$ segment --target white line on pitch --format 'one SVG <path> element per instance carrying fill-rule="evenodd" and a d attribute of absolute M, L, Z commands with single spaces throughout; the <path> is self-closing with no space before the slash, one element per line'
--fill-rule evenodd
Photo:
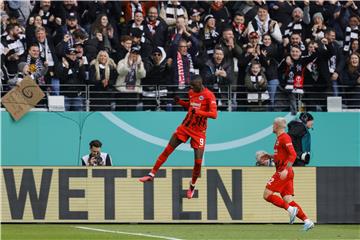
<path fill-rule="evenodd" d="M 103 232 L 119 234 L 124 234 L 128 235 L 141 236 L 154 238 L 158 238 L 170 240 L 184 240 L 182 239 L 177 238 L 162 236 L 154 235 L 139 233 L 126 232 L 120 231 L 108 230 L 104 229 L 92 228 L 79 226 L 75 226 L 75 228 L 80 229 L 94 231 Z"/>

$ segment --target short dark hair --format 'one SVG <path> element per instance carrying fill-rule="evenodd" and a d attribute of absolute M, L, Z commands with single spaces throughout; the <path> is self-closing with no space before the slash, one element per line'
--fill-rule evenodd
<path fill-rule="evenodd" d="M 19 24 L 15 23 L 11 23 L 9 24 L 8 24 L 6 28 L 6 32 L 8 32 L 8 33 L 12 30 L 17 26 L 19 27 Z"/>
<path fill-rule="evenodd" d="M 74 38 L 79 38 L 83 40 L 87 38 L 87 36 L 88 38 L 87 33 L 80 29 L 77 29 L 73 32 Z"/>
<path fill-rule="evenodd" d="M 306 124 L 308 121 L 314 120 L 314 118 L 311 114 L 307 112 L 304 112 L 300 114 L 299 118 L 302 122 Z"/>
<path fill-rule="evenodd" d="M 102 145 L 101 141 L 97 140 L 92 140 L 89 144 L 90 148 L 95 147 L 99 148 L 99 147 L 103 146 Z"/>
<path fill-rule="evenodd" d="M 223 52 L 224 54 L 224 49 L 221 44 L 216 44 L 218 45 L 215 45 L 214 51 L 217 50 L 219 50 Z"/>
<path fill-rule="evenodd" d="M 28 46 L 28 50 L 29 50 L 33 47 L 35 47 L 39 48 L 39 45 L 36 43 L 32 43 Z"/>
<path fill-rule="evenodd" d="M 191 81 L 202 81 L 202 77 L 199 75 L 194 75 L 191 79 Z"/>
<path fill-rule="evenodd" d="M 233 32 L 233 29 L 230 27 L 226 26 L 222 31 L 222 33 L 229 31 Z"/>
<path fill-rule="evenodd" d="M 327 34 L 329 34 L 331 32 L 337 33 L 336 32 L 334 28 L 330 28 L 330 27 L 326 29 L 324 33 Z"/>
<path fill-rule="evenodd" d="M 122 37 L 121 35 L 120 42 L 132 41 L 132 37 L 128 35 L 123 35 Z"/>

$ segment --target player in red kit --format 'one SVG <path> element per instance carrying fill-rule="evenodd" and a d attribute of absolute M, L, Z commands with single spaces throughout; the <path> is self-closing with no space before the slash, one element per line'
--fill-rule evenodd
<path fill-rule="evenodd" d="M 309 219 L 298 204 L 293 199 L 294 193 L 293 184 L 294 174 L 292 166 L 296 158 L 296 152 L 293 146 L 290 136 L 285 132 L 286 124 L 286 120 L 280 117 L 275 119 L 273 126 L 273 132 L 278 136 L 274 148 L 274 155 L 272 156 L 267 154 L 262 157 L 267 158 L 273 158 L 276 166 L 276 172 L 268 182 L 265 188 L 264 194 L 263 196 L 266 201 L 270 202 L 276 206 L 284 209 L 288 211 L 290 215 L 290 224 L 294 223 L 296 215 L 300 219 L 304 221 L 304 230 L 308 230 L 314 227 L 314 223 Z M 275 192 L 280 193 L 281 197 L 274 194 Z"/>
<path fill-rule="evenodd" d="M 214 95 L 210 90 L 203 86 L 201 77 L 198 75 L 191 80 L 190 85 L 191 88 L 188 93 L 189 97 L 189 101 L 185 101 L 181 100 L 177 97 L 174 98 L 177 103 L 188 109 L 188 113 L 180 126 L 176 130 L 165 149 L 158 158 L 153 168 L 149 174 L 139 179 L 142 182 L 152 181 L 157 171 L 179 144 L 186 142 L 191 137 L 191 146 L 194 150 L 195 161 L 192 174 L 192 178 L 187 194 L 187 198 L 191 199 L 194 193 L 196 181 L 200 174 L 203 155 L 205 147 L 206 139 L 207 119 L 210 118 L 217 119 L 217 110 L 216 99 Z"/>

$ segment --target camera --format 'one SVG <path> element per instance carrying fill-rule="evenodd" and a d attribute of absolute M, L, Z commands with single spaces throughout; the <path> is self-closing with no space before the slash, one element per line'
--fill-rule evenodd
<path fill-rule="evenodd" d="M 90 162 L 91 165 L 94 166 L 99 166 L 103 165 L 103 160 L 100 155 L 100 153 L 96 154 L 91 154 L 90 156 L 90 160 L 93 159 L 95 159 L 95 162 L 93 163 Z"/>
<path fill-rule="evenodd" d="M 300 159 L 302 161 L 306 164 L 309 164 L 310 160 L 310 152 L 305 152 L 301 154 Z"/>

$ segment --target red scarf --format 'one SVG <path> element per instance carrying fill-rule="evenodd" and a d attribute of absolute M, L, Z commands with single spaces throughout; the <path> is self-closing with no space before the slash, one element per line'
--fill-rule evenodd
<path fill-rule="evenodd" d="M 233 21 L 233 25 L 234 29 L 240 33 L 242 33 L 245 29 L 245 24 L 241 24 L 243 23 L 239 24 L 239 25 L 234 22 Z"/>
<path fill-rule="evenodd" d="M 222 2 L 220 6 L 218 6 L 214 3 L 211 4 L 211 9 L 215 11 L 217 11 L 221 10 L 224 6 L 224 5 Z"/>
<path fill-rule="evenodd" d="M 177 55 L 178 71 L 178 77 L 179 75 L 178 80 L 180 90 L 181 89 L 185 88 L 185 76 L 183 66 L 182 56 L 179 51 L 178 53 L 177 51 Z"/>

